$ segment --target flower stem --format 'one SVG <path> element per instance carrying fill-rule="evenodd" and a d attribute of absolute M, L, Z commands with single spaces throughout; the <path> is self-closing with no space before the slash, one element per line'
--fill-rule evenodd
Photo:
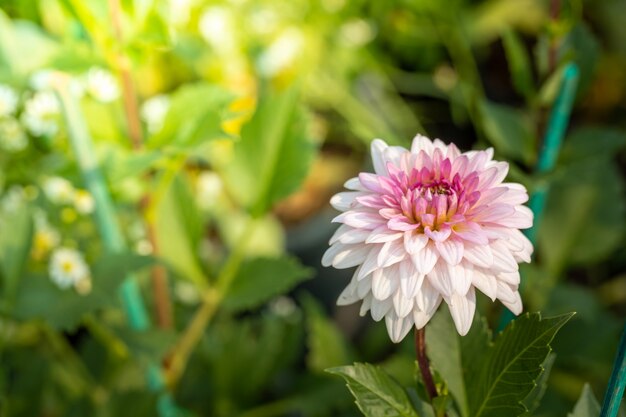
<path fill-rule="evenodd" d="M 430 368 L 429 361 L 426 353 L 425 326 L 420 329 L 416 329 L 415 332 L 416 355 L 421 374 L 423 380 L 428 394 L 431 400 L 438 396 L 437 391 Z"/>

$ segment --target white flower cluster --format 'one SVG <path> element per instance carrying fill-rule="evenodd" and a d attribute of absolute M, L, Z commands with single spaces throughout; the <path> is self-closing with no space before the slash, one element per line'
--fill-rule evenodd
<path fill-rule="evenodd" d="M 146 124 L 147 129 L 149 133 L 157 133 L 163 126 L 164 120 L 170 107 L 170 100 L 168 96 L 163 94 L 156 95 L 148 99 L 141 105 L 140 114 L 142 119 Z"/>
<path fill-rule="evenodd" d="M 74 249 L 66 248 L 58 248 L 53 253 L 49 265 L 49 273 L 52 280 L 59 288 L 66 289 L 73 287 L 80 293 L 88 293 L 91 289 L 91 283 L 90 270 L 81 253 Z"/>
<path fill-rule="evenodd" d="M 17 92 L 8 85 L 0 84 L 0 149 L 10 152 L 18 152 L 26 148 L 28 144 L 28 140 L 26 135 L 20 124 L 15 118 L 15 114 L 18 108 L 19 100 Z"/>
<path fill-rule="evenodd" d="M 49 177 L 44 180 L 42 184 L 43 191 L 48 200 L 54 204 L 59 205 L 73 205 L 78 212 L 85 215 L 93 212 L 95 208 L 95 202 L 92 195 L 86 190 L 75 189 L 73 185 L 69 181 L 64 178 L 58 177 Z"/>

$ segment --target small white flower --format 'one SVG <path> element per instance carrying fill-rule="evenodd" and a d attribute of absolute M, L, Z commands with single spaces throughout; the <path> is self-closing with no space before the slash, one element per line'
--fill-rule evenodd
<path fill-rule="evenodd" d="M 0 119 L 0 147 L 4 150 L 11 152 L 18 152 L 25 149 L 28 145 L 28 138 L 22 127 L 18 121 L 11 117 L 11 118 Z"/>
<path fill-rule="evenodd" d="M 236 46 L 235 37 L 235 26 L 233 20 L 232 14 L 227 8 L 220 6 L 214 6 L 206 9 L 199 19 L 199 29 L 201 34 L 205 41 L 218 51 L 226 52 L 231 51 Z"/>
<path fill-rule="evenodd" d="M 75 197 L 75 190 L 72 184 L 66 179 L 59 177 L 52 177 L 45 179 L 42 188 L 47 198 L 54 204 L 69 204 L 73 202 Z"/>
<path fill-rule="evenodd" d="M 141 239 L 143 240 L 139 240 L 135 245 L 135 248 L 136 252 L 140 255 L 145 255 L 143 256 L 149 255 L 153 253 L 153 247 L 150 241 L 146 239 Z"/>
<path fill-rule="evenodd" d="M 304 36 L 300 30 L 294 27 L 291 27 L 284 30 L 278 38 L 269 46 L 267 50 L 262 53 L 257 62 L 258 69 L 265 76 L 271 77 L 277 74 L 292 65 L 296 60 L 303 48 L 304 42 Z"/>
<path fill-rule="evenodd" d="M 45 211 L 37 211 L 34 216 L 35 230 L 32 247 L 32 255 L 34 259 L 41 260 L 47 255 L 49 251 L 56 247 L 60 242 L 61 238 L 59 232 L 49 224 Z"/>
<path fill-rule="evenodd" d="M 146 124 L 148 132 L 155 133 L 159 131 L 163 126 L 164 121 L 170 107 L 170 98 L 166 95 L 162 94 L 151 97 L 142 104 L 140 112 L 143 120 Z"/>
<path fill-rule="evenodd" d="M 200 293 L 194 284 L 186 281 L 176 281 L 174 288 L 174 293 L 177 299 L 181 302 L 188 305 L 194 305 L 200 303 Z"/>
<path fill-rule="evenodd" d="M 100 68 L 94 67 L 89 70 L 85 76 L 85 83 L 86 91 L 95 99 L 104 103 L 108 103 L 117 100 L 120 95 L 120 90 L 116 78 L 107 70 Z"/>
<path fill-rule="evenodd" d="M 220 178 L 215 172 L 205 171 L 198 176 L 196 185 L 197 189 L 197 202 L 199 206 L 204 209 L 209 209 L 214 207 L 216 200 L 222 192 L 223 184 Z"/>
<path fill-rule="evenodd" d="M 0 84 L 0 117 L 14 114 L 15 110 L 17 109 L 18 99 L 18 95 L 14 89 L 8 85 Z"/>
<path fill-rule="evenodd" d="M 54 70 L 48 69 L 42 69 L 35 72 L 30 76 L 29 83 L 30 87 L 36 91 L 49 90 L 52 88 L 52 81 L 54 77 Z"/>
<path fill-rule="evenodd" d="M 88 191 L 84 190 L 77 190 L 74 194 L 74 206 L 78 212 L 84 215 L 89 214 L 93 212 L 95 207 L 95 202 L 92 196 Z"/>
<path fill-rule="evenodd" d="M 53 252 L 49 266 L 49 273 L 52 280 L 56 285 L 63 289 L 73 286 L 78 287 L 82 285 L 81 281 L 86 280 L 90 280 L 90 272 L 82 254 L 74 249 L 66 248 L 59 248 Z"/>
<path fill-rule="evenodd" d="M 275 299 L 271 302 L 269 306 L 271 312 L 278 316 L 283 317 L 288 317 L 292 315 L 296 310 L 296 306 L 294 302 L 291 298 L 284 296 L 280 296 Z"/>
<path fill-rule="evenodd" d="M 33 135 L 40 136 L 51 136 L 58 132 L 58 118 L 60 114 L 60 106 L 57 97 L 51 91 L 40 91 L 26 101 L 24 109 L 21 119 L 24 124 Z"/>

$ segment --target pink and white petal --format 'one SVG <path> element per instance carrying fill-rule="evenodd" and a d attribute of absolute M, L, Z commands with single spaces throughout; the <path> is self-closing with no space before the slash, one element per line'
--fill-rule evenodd
<path fill-rule="evenodd" d="M 394 343 L 398 343 L 404 339 L 404 338 L 409 332 L 413 326 L 413 317 L 398 317 L 394 314 L 390 312 L 385 318 L 386 327 L 390 338 Z"/>
<path fill-rule="evenodd" d="M 473 211 L 471 219 L 479 223 L 495 223 L 504 225 L 509 217 L 514 215 L 516 211 L 514 207 L 507 204 L 501 204 L 498 203 L 486 206 L 481 206 Z"/>
<path fill-rule="evenodd" d="M 388 175 L 386 167 L 386 162 L 384 158 L 384 151 L 388 146 L 383 140 L 379 139 L 374 139 L 371 143 L 371 150 L 372 160 L 375 172 L 379 175 Z"/>
<path fill-rule="evenodd" d="M 485 268 L 489 268 L 493 265 L 494 259 L 492 251 L 489 245 L 469 245 L 465 244 L 464 251 L 463 255 L 466 260 L 470 262 L 476 266 Z"/>
<path fill-rule="evenodd" d="M 406 217 L 402 216 L 397 216 L 392 218 L 387 222 L 387 226 L 392 230 L 399 231 L 403 232 L 410 231 L 417 229 L 420 225 L 415 223 L 411 223 Z"/>
<path fill-rule="evenodd" d="M 364 229 L 356 229 L 350 226 L 345 225 L 341 225 L 336 231 L 331 238 L 329 242 L 332 246 L 335 242 L 340 242 L 344 244 L 352 244 L 363 243 L 371 233 L 371 231 Z"/>
<path fill-rule="evenodd" d="M 358 286 L 356 280 L 353 278 L 348 285 L 342 292 L 339 296 L 337 301 L 337 305 L 342 306 L 349 305 L 354 303 L 360 300 L 357 293 L 357 288 Z"/>
<path fill-rule="evenodd" d="M 517 289 L 513 289 L 510 285 L 502 281 L 498 280 L 497 283 L 497 298 L 502 302 L 514 303 L 516 299 L 515 294 L 518 292 Z"/>
<path fill-rule="evenodd" d="M 376 321 L 380 321 L 386 315 L 387 315 L 392 308 L 393 303 L 391 297 L 390 297 L 385 300 L 379 300 L 375 298 L 372 299 L 371 305 L 370 309 L 372 318 Z"/>
<path fill-rule="evenodd" d="M 450 298 L 446 300 L 451 314 L 457 330 L 461 336 L 465 336 L 468 332 L 472 324 L 476 306 L 476 302 L 474 289 L 472 287 L 466 295 L 462 295 L 454 293 Z"/>
<path fill-rule="evenodd" d="M 440 226 L 439 230 L 433 230 L 429 227 L 424 227 L 424 232 L 431 240 L 435 241 L 443 241 L 449 238 L 453 230 L 448 226 L 444 224 L 444 225 Z"/>
<path fill-rule="evenodd" d="M 411 259 L 414 265 L 418 272 L 425 275 L 431 272 L 433 268 L 437 262 L 439 257 L 434 243 L 429 242 L 426 246 L 412 255 L 411 254 Z"/>
<path fill-rule="evenodd" d="M 492 252 L 494 256 L 494 261 L 492 267 L 496 270 L 502 272 L 513 272 L 518 271 L 519 267 L 517 262 L 511 253 L 511 252 L 502 241 L 493 241 L 490 245 Z"/>
<path fill-rule="evenodd" d="M 409 254 L 413 254 L 425 247 L 429 240 L 429 239 L 426 235 L 412 231 L 408 231 L 404 233 L 404 243 L 405 249 Z"/>
<path fill-rule="evenodd" d="M 510 187 L 514 184 L 506 184 L 507 191 L 501 196 L 496 201 L 500 203 L 504 203 L 515 206 L 523 204 L 527 202 L 529 198 L 528 194 L 525 188 L 520 189 Z M 518 185 L 517 183 L 513 185 Z"/>
<path fill-rule="evenodd" d="M 480 245 L 484 245 L 488 244 L 489 240 L 487 234 L 483 232 L 483 230 L 480 225 L 474 222 L 470 221 L 465 221 L 454 224 L 452 228 L 454 235 L 466 241 Z"/>
<path fill-rule="evenodd" d="M 355 177 L 348 180 L 344 183 L 344 187 L 347 189 L 357 191 L 367 191 L 367 190 L 361 183 L 358 177 Z"/>
<path fill-rule="evenodd" d="M 495 301 L 497 297 L 497 290 L 498 286 L 496 277 L 490 274 L 477 269 L 474 269 L 472 276 L 472 283 L 474 287 L 475 287 L 483 293 L 493 301 Z"/>
<path fill-rule="evenodd" d="M 514 207 L 514 212 L 510 215 L 495 221 L 498 224 L 509 228 L 526 229 L 532 227 L 533 219 L 533 213 L 528 207 L 519 205 Z"/>
<path fill-rule="evenodd" d="M 523 311 L 523 304 L 519 292 L 515 292 L 514 295 L 514 301 L 511 302 L 507 301 L 502 301 L 502 302 L 513 314 L 518 315 Z"/>
<path fill-rule="evenodd" d="M 402 261 L 407 255 L 402 241 L 398 240 L 394 240 L 383 244 L 378 255 L 377 260 L 379 267 L 383 268 L 388 267 Z"/>
<path fill-rule="evenodd" d="M 414 298 L 407 298 L 403 295 L 402 291 L 397 290 L 393 296 L 393 303 L 395 312 L 397 316 L 402 318 L 407 316 L 412 311 L 414 303 Z"/>
<path fill-rule="evenodd" d="M 435 245 L 442 259 L 446 261 L 449 265 L 456 265 L 460 263 L 463 258 L 464 249 L 464 245 L 459 241 L 451 238 L 444 241 L 436 241 Z"/>

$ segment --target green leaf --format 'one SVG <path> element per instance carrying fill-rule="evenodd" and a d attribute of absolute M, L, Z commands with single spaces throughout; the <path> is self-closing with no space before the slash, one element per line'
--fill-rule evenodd
<path fill-rule="evenodd" d="M 255 309 L 274 297 L 287 292 L 294 288 L 299 283 L 312 277 L 312 270 L 303 266 L 294 258 L 284 257 L 280 258 L 256 258 L 245 262 L 239 269 L 223 302 L 223 307 L 231 311 L 237 311 Z"/>
<path fill-rule="evenodd" d="M 527 164 L 531 164 L 534 158 L 534 136 L 530 119 L 521 112 L 511 107 L 486 101 L 482 101 L 480 108 L 484 132 L 487 138 L 495 147 L 498 152 L 507 157 L 523 162 Z"/>
<path fill-rule="evenodd" d="M 4 213 L 0 220 L 0 251 L 0 272 L 3 278 L 2 285 L 2 295 L 5 301 L 11 304 L 16 293 L 23 270 L 30 254 L 33 231 L 32 216 L 31 211 L 27 206 L 22 206 L 10 213 Z"/>
<path fill-rule="evenodd" d="M 307 343 L 309 351 L 306 359 L 308 368 L 315 372 L 322 372 L 328 368 L 337 366 L 351 362 L 351 355 L 345 338 L 334 322 L 327 317 L 322 308 L 312 297 L 305 297 L 303 301 L 307 319 Z"/>
<path fill-rule="evenodd" d="M 544 361 L 541 367 L 544 370 L 536 381 L 536 385 L 533 389 L 523 401 L 524 406 L 526 407 L 528 411 L 527 415 L 531 415 L 539 406 L 542 399 L 545 394 L 547 388 L 548 380 L 552 367 L 556 358 L 556 354 L 550 353 Z"/>
<path fill-rule="evenodd" d="M 162 129 L 149 139 L 149 146 L 154 149 L 158 149 L 166 145 L 170 145 L 183 149 L 188 149 L 200 144 L 204 141 L 209 140 L 229 137 L 222 129 L 222 123 L 230 114 L 228 107 L 234 97 L 231 93 L 217 86 L 203 82 L 192 84 L 185 84 L 172 94 L 170 108 L 165 118 Z"/>
<path fill-rule="evenodd" d="M 622 131 L 600 127 L 584 127 L 576 130 L 567 137 L 559 157 L 559 163 L 565 163 L 567 164 L 579 161 L 582 162 L 590 158 L 611 158 L 618 152 L 626 147 L 626 134 Z"/>
<path fill-rule="evenodd" d="M 241 140 L 235 143 L 233 162 L 225 167 L 224 173 L 227 185 L 232 193 L 243 206 L 247 207 L 254 216 L 259 216 L 268 211 L 275 202 L 295 191 L 304 179 L 315 154 L 316 147 L 308 135 L 306 119 L 299 105 L 299 97 L 296 89 L 293 88 L 281 93 L 274 93 L 262 96 L 256 111 L 251 119 L 242 129 Z"/>
<path fill-rule="evenodd" d="M 593 393 L 589 385 L 585 383 L 580 397 L 571 413 L 568 413 L 568 417 L 595 417 L 599 416 L 601 410 L 600 406 Z"/>
<path fill-rule="evenodd" d="M 548 199 L 538 232 L 539 251 L 547 269 L 557 277 L 567 265 L 597 262 L 607 257 L 621 244 L 626 228 L 626 202 L 625 193 L 626 185 L 615 163 L 605 158 L 593 157 L 561 169 L 560 175 L 550 184 Z"/>
<path fill-rule="evenodd" d="M 509 69 L 515 89 L 526 98 L 529 99 L 534 94 L 534 84 L 532 76 L 532 69 L 527 51 L 518 35 L 513 31 L 509 29 L 504 31 L 502 37 L 503 44 L 508 63 Z"/>
<path fill-rule="evenodd" d="M 353 366 L 347 366 L 328 369 L 327 372 L 343 377 L 346 380 L 348 388 L 355 398 L 357 406 L 365 416 L 372 417 L 382 417 L 387 416 L 418 417 L 416 412 L 411 403 L 407 394 L 403 388 L 381 369 L 370 364 L 355 363 Z"/>
<path fill-rule="evenodd" d="M 578 92 L 577 96 L 581 98 L 590 86 L 593 80 L 596 66 L 599 61 L 601 50 L 600 44 L 590 29 L 584 23 L 580 22 L 570 31 L 560 47 L 560 60 L 572 60 L 577 64 L 580 71 Z"/>
<path fill-rule="evenodd" d="M 207 280 L 197 257 L 199 238 L 202 228 L 200 217 L 190 187 L 185 176 L 181 174 L 175 178 L 159 202 L 156 211 L 155 231 L 159 245 L 159 255 L 177 274 L 201 287 L 205 286 Z"/>
<path fill-rule="evenodd" d="M 527 313 L 514 321 L 497 337 L 481 364 L 482 371 L 479 377 L 468 388 L 468 397 L 471 416 L 482 417 L 520 416 L 526 412 L 526 408 L 522 402 L 534 388 L 537 379 L 541 374 L 542 370 L 541 366 L 551 350 L 550 343 L 558 330 L 572 317 L 573 313 L 550 318 L 542 319 L 538 313 L 534 314 Z"/>

